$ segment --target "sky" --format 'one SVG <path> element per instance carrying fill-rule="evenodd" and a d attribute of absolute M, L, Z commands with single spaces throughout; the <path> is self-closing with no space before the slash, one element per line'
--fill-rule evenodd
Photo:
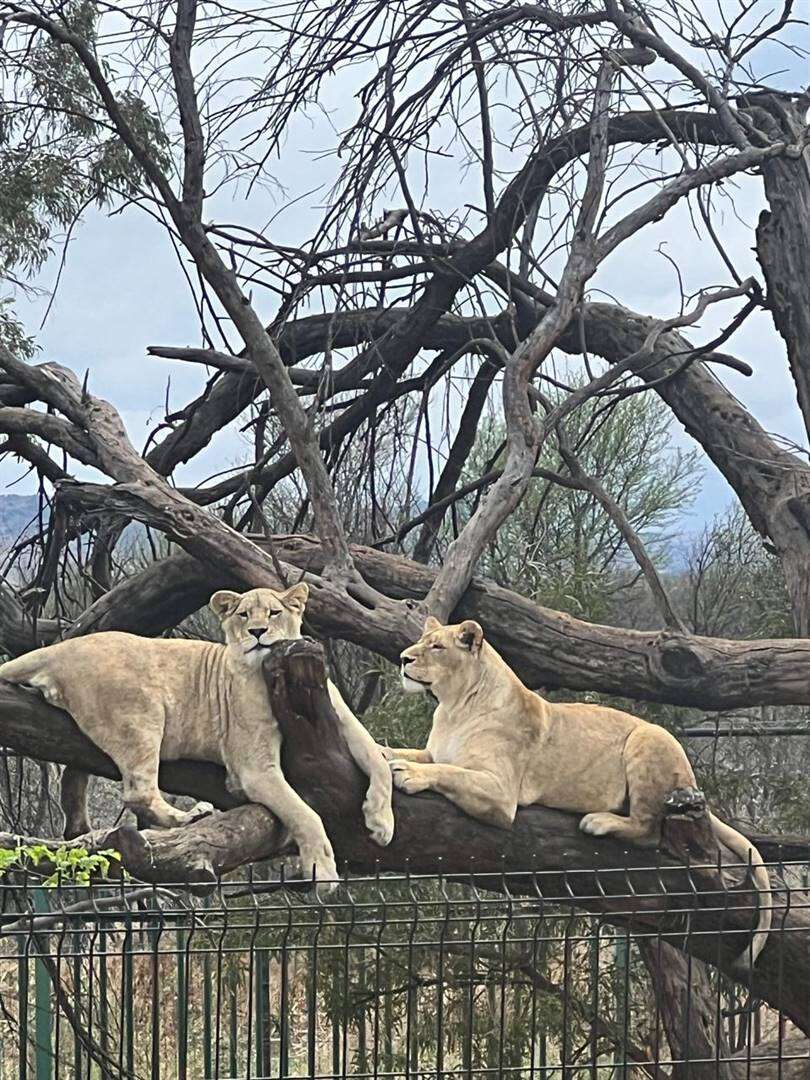
<path fill-rule="evenodd" d="M 59 286 L 44 325 L 39 329 L 48 297 L 30 301 L 20 296 L 17 311 L 41 348 L 41 359 L 56 361 L 82 374 L 89 370 L 89 389 L 118 406 L 137 447 L 163 418 L 167 399 L 172 409 L 182 407 L 203 389 L 207 372 L 198 366 L 147 357 L 147 345 L 199 345 L 197 313 L 174 250 L 162 228 L 136 208 L 114 215 L 88 210 L 70 245 Z M 608 259 L 590 284 L 589 295 L 595 299 L 610 297 L 633 309 L 651 315 L 671 316 L 680 310 L 680 288 L 671 260 L 678 264 L 686 293 L 708 285 L 728 284 L 728 275 L 710 244 L 697 239 L 686 204 L 681 204 L 661 222 L 644 230 Z M 333 125 L 340 119 L 341 105 L 329 119 L 312 114 L 292 127 L 279 159 L 270 166 L 283 191 L 253 193 L 250 203 L 218 201 L 219 216 L 256 226 L 278 213 L 270 233 L 273 241 L 298 243 L 312 231 L 320 219 L 323 191 L 283 208 L 286 201 L 319 183 L 328 184 L 330 165 L 321 162 L 316 153 L 334 142 Z M 766 428 L 804 447 L 805 437 L 786 363 L 785 348 L 767 313 L 756 313 L 724 348 L 749 363 L 755 372 L 749 379 L 722 368 L 721 378 Z M 715 223 L 739 271 L 760 276 L 753 251 L 753 229 L 764 202 L 761 180 L 745 177 L 735 187 L 733 205 L 721 206 Z M 246 448 L 234 424 L 189 465 L 175 473 L 178 483 L 196 483 L 243 460 Z M 707 461 L 691 514 L 684 520 L 684 531 L 696 529 L 734 498 L 724 480 Z M 453 168 L 437 171 L 430 192 L 431 206 L 451 209 L 464 195 L 465 182 Z M 709 340 L 736 307 L 718 304 L 689 335 L 694 342 Z M 31 476 L 13 485 L 21 470 L 7 461 L 0 466 L 0 485 L 20 495 L 36 489 Z M 810 81 L 795 58 L 782 81 L 794 87 Z M 52 259 L 36 283 L 49 293 L 57 277 L 58 260 Z M 673 427 L 673 445 L 692 445 L 675 423 Z M 260 302 L 262 317 L 273 316 L 272 302 Z M 770 63 L 770 69 L 786 64 L 785 53 Z"/>

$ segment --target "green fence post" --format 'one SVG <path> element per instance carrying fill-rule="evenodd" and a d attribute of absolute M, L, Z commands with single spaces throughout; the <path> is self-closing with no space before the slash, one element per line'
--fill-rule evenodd
<path fill-rule="evenodd" d="M 109 992 L 107 962 L 107 943 L 106 932 L 102 927 L 98 934 L 97 952 L 99 963 L 99 977 L 98 981 L 99 989 L 99 1038 L 100 1046 L 104 1054 L 109 1053 L 109 1020 L 108 997 Z"/>
<path fill-rule="evenodd" d="M 74 1007 L 77 1025 L 81 1025 L 81 1001 L 82 981 L 81 958 L 82 936 L 77 927 L 73 934 L 73 944 L 74 954 L 72 958 Z M 79 1031 L 74 1028 L 73 1036 L 74 1075 L 78 1078 L 82 1077 L 83 1067 L 83 1061 L 82 1044 Z"/>
<path fill-rule="evenodd" d="M 255 994 L 255 1064 L 257 1080 L 269 1076 L 270 1062 L 270 1028 L 269 1005 L 269 952 L 260 948 L 256 953 L 254 990 Z M 286 1075 L 286 1060 L 282 1052 L 282 1067 L 281 1076 Z"/>
<path fill-rule="evenodd" d="M 19 1080 L 28 1080 L 28 994 L 29 972 L 29 949 L 30 939 L 24 939 L 21 936 L 18 947 L 19 955 L 17 976 L 18 982 L 17 991 L 18 1013 L 18 1074 Z"/>
<path fill-rule="evenodd" d="M 34 967 L 34 1006 L 35 1076 L 36 1080 L 53 1080 L 53 1053 L 52 1036 L 53 1030 L 52 991 L 51 980 L 43 959 L 36 957 Z M 43 889 L 38 888 L 33 890 L 33 904 L 35 911 L 42 913 L 49 911 L 48 901 Z M 49 936 L 42 934 L 35 939 L 38 950 L 43 954 L 48 950 Z"/>
<path fill-rule="evenodd" d="M 236 959 L 233 966 L 228 979 L 229 993 L 229 1075 L 235 1079 L 238 1074 L 238 1056 L 237 1049 L 239 1029 L 238 1022 L 238 973 L 236 967 Z"/>
<path fill-rule="evenodd" d="M 615 934 L 615 978 L 614 987 L 616 1011 L 616 1022 L 620 1035 L 620 1039 L 615 1048 L 614 1062 L 615 1066 L 613 1075 L 624 1080 L 627 1075 L 627 1027 L 629 1020 L 629 997 L 627 980 L 629 971 L 629 939 L 627 935 L 617 930 Z"/>
<path fill-rule="evenodd" d="M 133 1017 L 134 1005 L 133 966 L 133 942 L 132 917 L 126 914 L 123 918 L 125 928 L 122 946 L 122 979 L 120 1036 L 121 1042 L 119 1049 L 119 1063 L 125 1052 L 126 1060 L 126 1069 L 129 1074 L 134 1074 L 134 1021 Z"/>
<path fill-rule="evenodd" d="M 177 950 L 177 1058 L 178 1080 L 187 1080 L 188 1019 L 188 982 L 186 962 L 186 932 L 179 927 L 176 932 Z"/>
<path fill-rule="evenodd" d="M 209 953 L 210 946 L 204 945 L 203 964 L 203 1054 L 204 1076 L 206 1080 L 213 1076 L 212 1032 L 211 1015 L 213 1006 L 211 982 L 212 973 L 211 968 L 211 959 Z"/>

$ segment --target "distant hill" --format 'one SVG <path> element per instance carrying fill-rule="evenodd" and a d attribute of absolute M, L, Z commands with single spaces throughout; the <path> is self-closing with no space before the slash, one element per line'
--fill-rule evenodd
<path fill-rule="evenodd" d="M 0 547 L 5 548 L 16 541 L 24 531 L 31 531 L 36 527 L 39 504 L 39 497 L 35 495 L 26 495 L 6 494 L 0 496 Z"/>
<path fill-rule="evenodd" d="M 30 535 L 36 531 L 38 524 L 39 500 L 38 495 L 25 495 L 3 494 L 0 498 L 0 552 L 7 550 L 20 539 L 23 534 Z M 126 528 L 117 546 L 118 554 L 128 554 L 141 546 L 145 536 L 145 527 L 138 523 L 130 523 Z M 44 517 L 47 522 L 48 510 L 47 504 L 43 509 Z"/>

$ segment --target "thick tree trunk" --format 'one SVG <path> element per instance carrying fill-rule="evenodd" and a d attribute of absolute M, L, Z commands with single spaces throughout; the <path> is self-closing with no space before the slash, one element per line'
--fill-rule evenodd
<path fill-rule="evenodd" d="M 671 1075 L 673 1080 L 735 1080 L 734 1066 L 722 1060 L 731 1056 L 719 1011 L 721 1000 L 711 988 L 706 967 L 702 962 L 679 951 L 663 941 L 650 937 L 638 939 L 638 947 L 654 988 L 658 1025 L 665 1032 L 674 1064 Z M 659 1043 L 655 1056 L 659 1060 L 664 1057 Z"/>
<path fill-rule="evenodd" d="M 768 304 L 776 326 L 786 344 L 788 360 L 806 430 L 810 436 L 810 148 L 805 148 L 802 153 L 765 163 L 762 169 L 766 197 L 770 209 L 761 213 L 756 232 L 757 254 L 766 279 Z M 778 544 L 792 601 L 796 633 L 802 636 L 810 636 L 810 574 L 807 569 L 810 552 L 810 497 L 804 488 L 788 499 L 785 508 L 801 535 L 792 545 Z M 760 98 L 764 108 L 756 114 L 767 121 L 775 134 L 786 133 L 797 143 L 804 127 L 807 99 L 795 104 L 774 94 Z"/>
<path fill-rule="evenodd" d="M 691 874 L 671 855 L 589 837 L 579 831 L 577 817 L 537 806 L 521 810 L 511 831 L 482 825 L 436 794 L 408 797 L 395 792 L 396 835 L 390 847 L 380 848 L 369 839 L 360 812 L 367 782 L 351 761 L 328 698 L 321 647 L 307 639 L 275 645 L 265 661 L 273 711 L 284 736 L 283 766 L 289 781 L 322 817 L 338 858 L 351 871 L 368 874 L 380 871 L 442 872 L 463 878 L 475 871 L 482 886 L 587 910 L 637 932 L 651 932 L 728 972 L 749 939 L 757 902 L 747 887 L 722 888 L 715 871 L 697 869 L 706 864 L 702 844 L 694 854 Z M 285 840 L 276 820 L 265 809 L 246 805 L 177 830 L 119 830 L 114 840 L 138 875 L 148 880 L 174 880 L 189 855 L 196 880 L 208 880 L 247 861 L 278 854 Z M 86 769 L 115 776 L 113 764 L 79 733 L 71 719 L 27 692 L 0 684 L 0 741 L 29 755 L 79 765 Z M 810 917 L 774 896 L 774 929 L 752 977 L 755 992 L 807 1030 L 810 1026 Z M 177 762 L 164 765 L 160 784 L 227 806 L 233 802 L 224 790 L 222 770 L 214 766 Z M 675 848 L 681 849 L 681 827 L 672 833 Z"/>
<path fill-rule="evenodd" d="M 761 213 L 756 232 L 757 252 L 768 287 L 767 300 L 776 326 L 785 342 L 791 371 L 796 386 L 798 402 L 810 437 L 810 149 L 806 148 L 802 152 L 764 163 L 762 173 L 769 209 Z M 787 98 L 771 95 L 759 98 L 774 134 L 781 136 L 788 134 L 797 144 L 805 125 L 804 115 L 808 105 L 807 99 L 797 104 Z"/>

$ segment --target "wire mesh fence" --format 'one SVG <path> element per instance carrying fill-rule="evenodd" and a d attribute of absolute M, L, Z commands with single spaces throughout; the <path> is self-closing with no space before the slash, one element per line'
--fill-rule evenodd
<path fill-rule="evenodd" d="M 0 948 L 0 1077 L 33 1080 L 72 1078 L 339 1078 L 599 1078 L 810 1077 L 807 1043 L 785 1015 L 695 958 L 702 934 L 715 948 L 742 951 L 750 937 L 736 925 L 702 930 L 693 925 L 694 891 L 677 897 L 662 871 L 657 877 L 668 895 L 667 930 L 650 929 L 637 888 L 627 887 L 624 910 L 613 870 L 588 877 L 611 896 L 610 914 L 583 913 L 589 903 L 573 872 L 551 875 L 540 872 L 506 878 L 385 876 L 348 880 L 328 897 L 279 886 L 278 881 L 258 876 L 222 882 L 202 896 L 183 886 L 147 887 L 127 882 L 46 888 L 32 880 L 3 885 Z M 802 933 L 810 955 L 810 932 L 778 915 L 809 908 L 808 865 L 793 863 L 771 868 L 780 892 L 774 935 Z"/>

